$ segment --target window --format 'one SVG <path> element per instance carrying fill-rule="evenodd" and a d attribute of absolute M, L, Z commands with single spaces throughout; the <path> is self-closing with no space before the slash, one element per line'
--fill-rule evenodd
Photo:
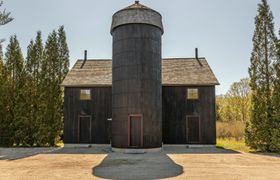
<path fill-rule="evenodd" d="M 198 89 L 196 88 L 190 88 L 188 89 L 187 90 L 187 99 L 193 99 L 194 100 L 199 98 L 198 95 Z"/>
<path fill-rule="evenodd" d="M 80 100 L 91 100 L 91 93 L 90 89 L 81 89 L 80 92 Z"/>

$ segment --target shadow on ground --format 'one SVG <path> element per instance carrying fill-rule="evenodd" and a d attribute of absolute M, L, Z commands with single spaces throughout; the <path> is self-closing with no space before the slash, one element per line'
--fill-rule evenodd
<path fill-rule="evenodd" d="M 108 179 L 161 179 L 174 177 L 178 176 L 183 173 L 183 169 L 181 165 L 176 164 L 173 160 L 169 158 L 168 154 L 237 154 L 241 152 L 219 148 L 214 147 L 200 148 L 188 148 L 180 146 L 181 147 L 164 146 L 162 152 L 158 153 L 134 154 L 115 153 L 113 152 L 109 153 L 105 159 L 97 166 L 92 168 L 92 174 L 98 177 Z"/>
<path fill-rule="evenodd" d="M 239 154 L 240 152 L 229 149 L 220 148 L 212 147 L 194 148 L 196 147 L 191 148 L 181 147 L 166 147 L 164 146 L 163 148 L 165 153 L 170 154 Z"/>
<path fill-rule="evenodd" d="M 165 152 L 153 153 L 138 154 L 134 154 L 116 153 L 113 152 L 108 154 L 104 160 L 97 166 L 92 168 L 92 174 L 98 177 L 108 179 L 160 179 L 174 177 L 179 175 L 183 173 L 183 167 L 177 164 L 168 157 Z"/>
<path fill-rule="evenodd" d="M 100 146 L 102 147 L 80 148 L 59 148 L 55 147 L 43 148 L 37 148 L 39 147 L 33 148 L 0 148 L 0 160 L 15 160 L 30 157 L 39 154 L 107 154 L 111 152 L 111 151 L 109 146 Z M 231 150 L 219 148 L 194 148 L 186 149 L 188 148 L 168 147 L 164 147 L 164 152 L 168 154 L 222 154 L 235 153 L 239 153 L 239 152 Z M 270 156 L 279 157 L 279 155 L 276 155 L 272 153 L 254 153 L 254 154 Z"/>
<path fill-rule="evenodd" d="M 48 154 L 107 154 L 112 151 L 111 150 L 110 146 L 103 146 L 99 147 L 85 147 L 69 148 L 60 148 L 54 151 L 48 152 Z"/>
<path fill-rule="evenodd" d="M 280 153 L 272 153 L 266 152 L 268 153 L 262 152 L 250 152 L 250 153 L 255 155 L 264 156 L 273 157 L 280 158 Z"/>
<path fill-rule="evenodd" d="M 42 154 L 52 152 L 57 150 L 60 148 L 41 148 L 37 147 L 35 148 L 0 148 L 0 160 L 16 160 L 33 156 L 38 154 Z"/>
<path fill-rule="evenodd" d="M 49 148 L 44 147 L 24 148 L 0 148 L 0 160 L 16 160 L 31 157 L 40 154 L 106 154 L 110 152 L 110 147 L 108 146 L 104 146 L 106 147 L 102 147 L 82 148 L 67 148 L 47 147 Z"/>

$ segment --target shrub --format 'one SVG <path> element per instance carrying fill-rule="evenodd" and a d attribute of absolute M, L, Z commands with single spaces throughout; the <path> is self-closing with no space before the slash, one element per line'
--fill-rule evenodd
<path fill-rule="evenodd" d="M 232 122 L 216 122 L 217 131 L 217 138 L 233 138 L 237 140 L 242 140 L 244 138 L 244 134 L 245 124 L 243 122 L 239 121 L 236 121 Z"/>

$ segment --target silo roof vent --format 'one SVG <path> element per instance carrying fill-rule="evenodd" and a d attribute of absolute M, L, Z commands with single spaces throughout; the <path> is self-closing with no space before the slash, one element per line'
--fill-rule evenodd
<path fill-rule="evenodd" d="M 132 9 L 152 9 L 150 8 L 149 8 L 146 6 L 142 4 L 141 5 L 139 1 L 135 1 L 135 3 L 121 10 Z"/>

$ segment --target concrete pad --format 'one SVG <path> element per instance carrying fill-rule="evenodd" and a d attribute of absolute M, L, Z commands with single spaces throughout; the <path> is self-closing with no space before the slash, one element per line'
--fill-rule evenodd
<path fill-rule="evenodd" d="M 111 147 L 110 144 L 64 144 L 64 148 L 87 148 L 102 147 Z"/>
<path fill-rule="evenodd" d="M 280 156 L 276 154 L 270 154 L 264 153 L 260 154 L 246 153 L 216 148 L 188 148 L 164 147 L 163 151 L 155 153 L 133 154 L 129 154 L 112 152 L 110 147 L 96 147 L 92 148 L 0 148 L 0 156 L 5 157 L 0 160 L 0 180 L 21 179 L 25 180 L 34 179 L 203 179 L 223 179 L 261 179 L 278 180 L 280 176 Z"/>
<path fill-rule="evenodd" d="M 157 152 L 161 152 L 162 150 L 162 148 L 158 148 L 142 149 L 128 149 L 116 148 L 112 148 L 112 151 L 115 152 L 123 153 L 132 154 L 139 154 L 148 153 Z"/>

